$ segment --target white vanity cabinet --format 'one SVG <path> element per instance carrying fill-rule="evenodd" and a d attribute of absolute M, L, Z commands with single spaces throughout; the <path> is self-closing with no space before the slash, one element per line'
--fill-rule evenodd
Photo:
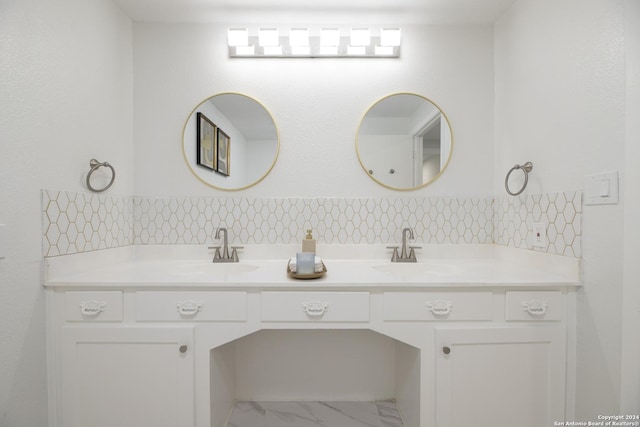
<path fill-rule="evenodd" d="M 479 289 L 450 291 L 428 290 L 402 292 L 392 291 L 384 293 L 383 315 L 385 324 L 395 328 L 404 327 L 420 322 L 433 340 L 423 346 L 420 427 L 506 427 L 515 425 L 533 427 L 548 425 L 567 416 L 567 349 L 570 290 L 524 290 L 486 286 Z"/>
<path fill-rule="evenodd" d="M 56 403 L 50 410 L 52 421 L 50 426 L 69 427 L 137 427 L 142 426 L 169 427 L 194 425 L 194 325 L 135 324 L 129 319 L 133 306 L 133 298 L 123 290 L 75 291 L 47 292 L 47 300 L 50 320 L 50 350 L 55 349 L 49 365 L 56 383 L 52 385 Z"/>
<path fill-rule="evenodd" d="M 61 331 L 60 363 L 61 403 L 60 425 L 67 427 L 133 427 L 146 426 L 163 427 L 194 426 L 193 327 L 159 327 L 145 328 L 120 326 L 96 327 L 84 326 L 64 327 Z"/>
<path fill-rule="evenodd" d="M 565 328 L 554 326 L 522 326 L 518 327 L 496 327 L 453 329 L 436 329 L 436 378 L 435 394 L 436 400 L 436 427 L 464 427 L 468 426 L 505 427 L 513 426 L 534 427 L 553 425 L 554 421 L 565 419 Z"/>
<path fill-rule="evenodd" d="M 425 283 L 399 282 L 387 276 L 364 277 L 355 283 L 348 270 L 316 281 L 288 280 L 278 263 L 270 273 L 268 263 L 261 267 L 267 277 L 283 277 L 262 283 L 259 276 L 242 275 L 244 281 L 184 282 L 177 276 L 162 281 L 158 267 L 139 275 L 134 264 L 121 266 L 123 279 L 87 274 L 47 282 L 50 419 L 49 427 L 224 427 L 236 400 L 255 400 L 366 401 L 394 399 L 407 427 L 502 427 L 513 426 L 538 427 L 573 417 L 572 398 L 576 382 L 573 376 L 576 281 L 561 282 L 554 275 L 549 281 L 488 283 L 472 277 L 468 283 Z M 157 273 L 157 282 L 145 278 Z"/>

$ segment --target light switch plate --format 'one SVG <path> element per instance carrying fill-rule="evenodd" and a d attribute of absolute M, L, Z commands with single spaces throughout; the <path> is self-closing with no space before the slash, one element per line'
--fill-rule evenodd
<path fill-rule="evenodd" d="M 618 171 L 612 171 L 610 172 L 604 172 L 585 176 L 584 187 L 584 205 L 594 205 L 615 204 L 619 203 L 619 186 Z"/>

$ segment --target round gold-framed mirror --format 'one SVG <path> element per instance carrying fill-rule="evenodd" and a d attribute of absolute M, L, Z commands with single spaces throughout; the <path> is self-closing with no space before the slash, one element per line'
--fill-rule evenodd
<path fill-rule="evenodd" d="M 273 117 L 262 103 L 244 94 L 232 92 L 223 92 L 205 99 L 194 108 L 186 120 L 183 130 L 182 146 L 184 158 L 191 171 L 200 181 L 213 188 L 228 191 L 236 191 L 246 189 L 262 181 L 274 167 L 278 157 L 280 146 L 279 133 Z"/>
<path fill-rule="evenodd" d="M 386 96 L 374 103 L 363 116 L 356 137 L 356 150 L 359 162 L 369 177 L 379 184 L 390 189 L 405 191 L 421 188 L 433 182 L 440 177 L 448 165 L 453 151 L 453 136 L 450 123 L 446 115 L 438 105 L 426 97 L 411 93 L 395 93 Z"/>

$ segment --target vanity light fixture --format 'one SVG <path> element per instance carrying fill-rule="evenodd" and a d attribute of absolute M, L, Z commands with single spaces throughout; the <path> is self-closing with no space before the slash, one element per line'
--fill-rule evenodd
<path fill-rule="evenodd" d="M 291 47 L 291 54 L 295 56 L 306 56 L 310 54 L 310 47 L 309 32 L 308 28 L 291 28 L 289 32 L 289 43 Z"/>
<path fill-rule="evenodd" d="M 277 28 L 261 28 L 259 31 L 259 44 L 263 49 L 264 55 L 269 56 L 277 56 L 282 55 L 282 47 L 279 41 L 279 32 Z"/>
<path fill-rule="evenodd" d="M 400 46 L 401 37 L 401 33 L 400 28 L 381 28 L 380 45 L 383 46 Z"/>
<path fill-rule="evenodd" d="M 375 46 L 375 51 L 376 55 L 392 55 L 395 47 L 399 48 L 401 39 L 401 32 L 399 28 L 381 28 L 380 44 Z"/>
<path fill-rule="evenodd" d="M 277 28 L 261 28 L 259 31 L 259 43 L 261 46 L 274 47 L 279 46 L 279 33 Z"/>
<path fill-rule="evenodd" d="M 320 31 L 320 43 L 319 54 L 322 56 L 333 57 L 338 56 L 338 51 L 340 43 L 340 33 L 339 29 L 335 28 L 322 28 Z"/>
<path fill-rule="evenodd" d="M 255 51 L 255 46 L 249 44 L 249 39 L 248 30 L 245 28 L 228 28 L 228 41 L 229 49 L 233 48 L 237 55 L 246 57 L 254 55 Z"/>
<path fill-rule="evenodd" d="M 352 28 L 350 36 L 350 42 L 347 48 L 348 55 L 353 56 L 361 56 L 366 54 L 366 47 L 370 45 L 371 40 L 369 28 Z"/>
<path fill-rule="evenodd" d="M 230 58 L 319 58 L 323 57 L 336 58 L 348 57 L 373 58 L 398 58 L 400 54 L 401 33 L 400 28 L 380 28 L 356 27 L 346 30 L 335 27 L 308 28 L 304 27 L 292 27 L 285 29 L 273 27 L 262 27 L 257 29 L 243 28 L 228 28 L 228 52 Z"/>
<path fill-rule="evenodd" d="M 233 47 L 242 46 L 249 46 L 248 42 L 249 38 L 248 35 L 248 30 L 245 28 L 228 28 L 228 45 Z"/>

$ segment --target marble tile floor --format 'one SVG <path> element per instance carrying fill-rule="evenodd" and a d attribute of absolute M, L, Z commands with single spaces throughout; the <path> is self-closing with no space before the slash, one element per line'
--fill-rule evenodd
<path fill-rule="evenodd" d="M 337 402 L 325 401 L 303 402 L 291 402 L 237 401 L 229 418 L 226 427 L 404 427 L 404 425 L 394 400 L 384 400 L 371 402 Z"/>

